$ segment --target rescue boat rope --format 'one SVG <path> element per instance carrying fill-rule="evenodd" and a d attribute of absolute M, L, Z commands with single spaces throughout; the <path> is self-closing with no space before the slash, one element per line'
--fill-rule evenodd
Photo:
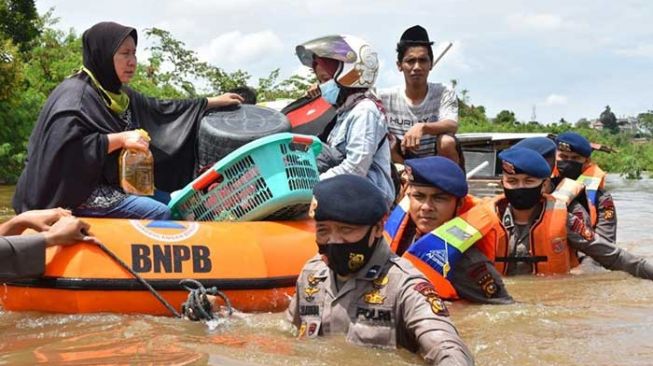
<path fill-rule="evenodd" d="M 228 310 L 229 315 L 233 315 L 233 308 L 230 301 L 226 295 L 215 287 L 213 287 L 206 289 L 199 281 L 192 279 L 185 279 L 180 281 L 180 283 L 189 293 L 187 301 L 182 304 L 181 310 L 184 316 L 193 321 L 202 320 L 211 320 L 215 319 L 212 305 L 207 296 L 208 295 L 218 296 L 223 300 Z"/>
<path fill-rule="evenodd" d="M 102 243 L 96 240 L 96 244 L 110 257 L 119 264 L 126 270 L 130 273 L 143 285 L 148 289 L 157 300 L 161 303 L 177 318 L 181 318 L 181 316 L 170 303 L 166 300 L 144 279 L 129 266 L 116 255 Z"/>

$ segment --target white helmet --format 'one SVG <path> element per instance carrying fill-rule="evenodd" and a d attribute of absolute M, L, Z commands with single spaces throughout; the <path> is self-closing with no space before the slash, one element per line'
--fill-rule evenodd
<path fill-rule="evenodd" d="M 325 58 L 333 59 L 341 62 L 340 66 L 334 75 L 335 81 L 342 86 L 352 88 L 369 88 L 373 86 L 378 73 L 379 64 L 377 54 L 367 42 L 357 37 L 346 35 L 335 35 L 323 37 L 306 42 L 296 47 L 296 53 L 301 63 L 306 66 L 313 68 L 314 56 Z"/>

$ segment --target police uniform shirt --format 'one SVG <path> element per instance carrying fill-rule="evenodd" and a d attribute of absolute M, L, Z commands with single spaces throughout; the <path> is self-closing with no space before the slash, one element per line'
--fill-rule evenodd
<path fill-rule="evenodd" d="M 498 304 L 510 304 L 514 302 L 513 298 L 509 294 L 500 274 L 494 265 L 476 246 L 472 246 L 464 252 L 448 274 L 447 278 L 455 290 L 459 298 L 467 300 L 475 303 Z M 402 255 L 408 247 L 418 239 L 419 239 L 416 227 L 413 221 L 409 220 L 397 250 L 397 255 Z"/>
<path fill-rule="evenodd" d="M 570 248 L 590 257 L 605 268 L 612 270 L 617 270 L 626 272 L 636 277 L 653 280 L 653 263 L 645 258 L 635 255 L 624 250 L 600 235 L 596 235 L 591 228 L 590 217 L 586 210 L 580 205 L 575 205 L 573 209 L 568 208 L 567 227 L 567 241 Z M 520 242 L 524 243 L 525 239 L 521 239 L 518 241 L 515 230 L 510 230 L 506 225 L 510 226 L 510 221 L 505 218 L 510 217 L 508 208 L 503 215 L 503 224 L 506 228 L 510 236 L 509 241 L 511 250 Z"/>
<path fill-rule="evenodd" d="M 568 234 L 568 243 L 571 248 L 583 253 L 593 259 L 603 267 L 612 270 L 617 270 L 626 272 L 636 277 L 653 280 L 653 263 L 645 258 L 630 253 L 619 247 L 602 235 L 596 235 L 591 229 L 589 222 L 589 214 L 585 213 L 585 217 L 581 219 L 578 214 L 569 213 L 567 226 Z"/>
<path fill-rule="evenodd" d="M 602 190 L 597 190 L 597 199 L 598 203 L 597 208 L 597 223 L 594 229 L 595 233 L 601 236 L 610 243 L 616 244 L 617 236 L 617 221 L 616 210 L 613 199 L 610 193 L 608 193 Z"/>
<path fill-rule="evenodd" d="M 403 347 L 412 352 L 419 352 L 430 364 L 445 365 L 473 365 L 473 358 L 448 317 L 448 311 L 430 283 L 407 261 L 395 255 L 385 241 L 381 241 L 366 266 L 337 288 L 335 275 L 317 255 L 306 263 L 298 279 L 296 292 L 287 311 L 289 321 L 298 327 L 299 336 L 310 338 L 320 335 L 345 334 L 348 342 L 355 344 L 388 348 Z"/>
<path fill-rule="evenodd" d="M 448 274 L 447 278 L 451 283 L 460 298 L 477 303 L 496 304 L 510 304 L 514 302 L 513 298 L 509 294 L 500 274 L 492 262 L 477 247 L 473 246 L 466 250 L 456 264 Z"/>
<path fill-rule="evenodd" d="M 502 223 L 509 235 L 508 242 L 508 252 L 510 257 L 515 257 L 522 258 L 529 257 L 531 252 L 530 233 L 531 226 L 540 215 L 542 210 L 542 205 L 538 205 L 534 211 L 526 224 L 517 224 L 514 219 L 509 205 L 502 216 Z M 533 273 L 533 262 L 518 261 L 516 262 L 508 262 L 506 273 L 508 275 L 529 274 Z"/>
<path fill-rule="evenodd" d="M 45 267 L 45 253 L 46 241 L 43 235 L 38 234 L 36 235 L 12 236 L 0 237 L 0 280 L 9 280 L 24 277 L 33 277 L 43 274 Z"/>

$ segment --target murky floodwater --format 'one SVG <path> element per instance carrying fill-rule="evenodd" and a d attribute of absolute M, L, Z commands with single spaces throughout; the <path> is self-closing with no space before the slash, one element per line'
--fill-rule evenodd
<path fill-rule="evenodd" d="M 249 364 L 278 365 L 398 365 L 421 364 L 420 358 L 405 351 L 389 351 L 356 347 L 346 344 L 342 336 L 314 341 L 297 341 L 293 337 L 281 314 L 241 314 L 210 329 L 206 325 L 162 317 L 105 315 L 54 315 L 34 313 L 8 313 L 0 311 L 0 364 L 17 365 L 41 362 L 76 364 L 140 364 L 144 363 L 240 365 Z M 506 280 L 509 291 L 519 303 L 508 306 L 484 306 L 456 303 L 449 306 L 452 316 L 462 336 L 476 356 L 477 365 L 653 365 L 653 282 L 636 279 L 619 272 L 594 271 L 585 274 L 543 278 L 529 277 L 510 278 Z M 634 253 L 653 258 L 653 179 L 627 183 L 611 175 L 608 183 L 616 202 L 619 221 L 619 244 Z M 0 216 L 7 214 L 10 188 L 0 186 Z"/>

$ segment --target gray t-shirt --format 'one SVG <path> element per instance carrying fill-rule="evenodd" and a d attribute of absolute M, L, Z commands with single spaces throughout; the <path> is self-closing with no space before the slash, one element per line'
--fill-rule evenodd
<path fill-rule="evenodd" d="M 454 90 L 440 83 L 428 83 L 428 91 L 424 100 L 419 105 L 413 105 L 406 96 L 404 85 L 378 91 L 378 95 L 384 105 L 388 122 L 388 128 L 391 133 L 401 141 L 405 133 L 416 123 L 433 122 L 448 119 L 458 122 L 458 104 L 456 95 Z M 428 135 L 424 135 L 420 141 L 420 145 L 415 153 L 418 157 L 431 156 L 436 154 L 436 136 Z"/>

